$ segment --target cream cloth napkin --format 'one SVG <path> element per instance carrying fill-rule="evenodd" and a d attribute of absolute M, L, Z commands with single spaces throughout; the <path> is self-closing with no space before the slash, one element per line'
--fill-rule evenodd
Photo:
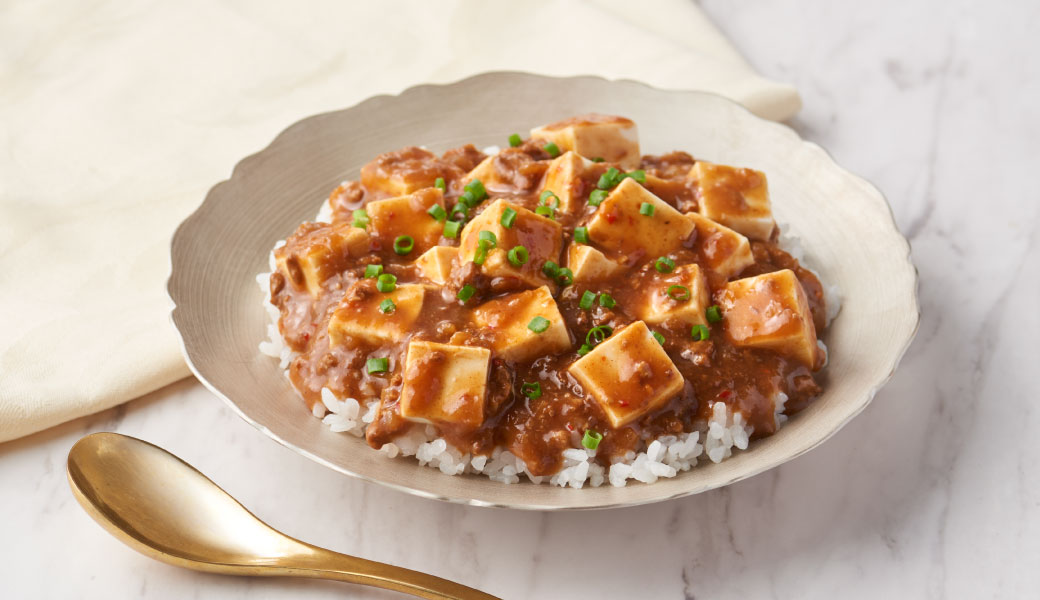
<path fill-rule="evenodd" d="M 188 375 L 167 311 L 168 241 L 176 225 L 200 203 L 209 187 L 228 176 L 237 160 L 264 147 L 282 129 L 304 116 L 349 106 L 375 93 L 395 93 L 416 83 L 453 81 L 486 70 L 523 70 L 556 75 L 592 74 L 641 80 L 662 88 L 709 90 L 734 98 L 765 118 L 786 119 L 801 107 L 794 88 L 759 77 L 691 1 L 443 2 L 308 3 L 205 1 L 82 4 L 65 0 L 6 3 L 0 15 L 0 441 L 19 437 L 132 399 Z"/>

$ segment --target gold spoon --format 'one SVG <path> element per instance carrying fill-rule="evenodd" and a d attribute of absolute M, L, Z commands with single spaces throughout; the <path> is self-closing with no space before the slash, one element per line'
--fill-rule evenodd
<path fill-rule="evenodd" d="M 238 575 L 303 577 L 338 580 L 393 590 L 428 599 L 499 600 L 480 591 L 424 573 L 333 552 L 290 538 L 265 524 L 204 475 L 180 459 L 158 447 L 138 439 L 113 433 L 96 433 L 80 439 L 70 451 L 67 465 L 69 481 L 75 496 L 87 513 L 118 539 L 147 556 L 177 566 L 208 572 Z"/>

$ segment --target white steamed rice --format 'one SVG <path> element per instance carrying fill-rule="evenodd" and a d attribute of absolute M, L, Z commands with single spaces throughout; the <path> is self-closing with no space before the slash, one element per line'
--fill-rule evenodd
<path fill-rule="evenodd" d="M 734 449 L 742 450 L 747 448 L 752 428 L 745 424 L 742 414 L 729 411 L 724 403 L 715 403 L 706 429 L 676 436 L 670 435 L 651 440 L 642 453 L 629 452 L 607 468 L 595 463 L 596 451 L 583 448 L 569 449 L 563 452 L 563 469 L 549 477 L 531 475 L 523 460 L 502 448 L 496 448 L 490 457 L 464 454 L 436 435 L 436 429 L 431 426 L 416 426 L 379 450 L 389 457 L 413 456 L 422 464 L 452 475 L 468 473 L 481 474 L 501 483 L 518 483 L 523 475 L 531 482 L 578 488 L 588 485 L 595 487 L 608 483 L 615 486 L 624 486 L 630 479 L 650 484 L 662 477 L 672 477 L 695 466 L 699 458 L 720 462 L 731 455 Z M 352 398 L 340 400 L 327 387 L 321 391 L 322 407 L 329 412 L 321 417 L 333 432 L 343 432 L 362 437 L 366 426 L 374 420 L 379 401 L 372 399 L 363 404 Z M 784 398 L 777 405 L 782 409 Z"/>

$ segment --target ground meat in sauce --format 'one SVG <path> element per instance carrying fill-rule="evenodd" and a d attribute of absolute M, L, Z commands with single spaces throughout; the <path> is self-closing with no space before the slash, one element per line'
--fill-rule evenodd
<path fill-rule="evenodd" d="M 648 173 L 664 179 L 673 180 L 685 180 L 690 169 L 695 163 L 694 158 L 686 152 L 677 151 L 658 156 L 643 156 L 641 167 Z"/>
<path fill-rule="evenodd" d="M 488 455 L 496 445 L 505 446 L 525 461 L 533 475 L 551 474 L 560 468 L 562 450 L 579 446 L 583 432 L 591 428 L 604 434 L 596 459 L 604 463 L 635 449 L 654 436 L 690 431 L 707 419 L 712 403 L 723 402 L 743 412 L 759 437 L 775 431 L 773 395 L 779 391 L 788 394 L 787 413 L 799 411 L 821 392 L 811 370 L 772 351 L 733 346 L 718 323 L 710 325 L 711 339 L 697 342 L 684 332 L 660 327 L 665 349 L 685 380 L 682 391 L 656 411 L 614 430 L 603 411 L 566 369 L 578 358 L 573 351 L 538 358 L 528 363 L 514 363 L 495 357 L 491 365 L 483 424 L 476 429 L 441 426 L 437 432 L 463 451 Z M 333 311 L 345 297 L 374 293 L 369 287 L 351 285 L 363 277 L 365 265 L 378 264 L 400 284 L 419 280 L 412 256 L 399 256 L 389 246 L 373 244 L 369 254 L 338 265 L 339 273 L 322 282 L 317 297 L 300 288 L 299 266 L 290 260 L 270 278 L 272 302 L 280 311 L 280 331 L 299 356 L 290 363 L 289 376 L 310 407 L 319 402 L 321 389 L 327 387 L 339 397 L 380 397 L 380 408 L 365 434 L 370 446 L 379 447 L 416 425 L 399 416 L 398 398 L 402 383 L 400 371 L 388 375 L 366 373 L 365 358 L 375 352 L 400 359 L 409 339 L 492 347 L 487 333 L 472 325 L 469 308 L 499 296 L 503 285 L 481 274 L 472 263 L 456 264 L 442 293 L 427 293 L 420 318 L 407 336 L 376 346 L 356 340 L 332 347 L 326 328 Z M 452 206 L 463 192 L 464 176 L 488 158 L 471 144 L 438 155 L 415 146 L 382 155 L 362 169 L 362 182 L 346 181 L 332 192 L 329 200 L 335 223 L 351 222 L 353 211 L 372 201 L 391 196 L 386 180 L 409 190 L 433 186 L 437 178 L 445 179 L 445 205 Z M 559 290 L 555 298 L 568 330 L 578 339 L 594 326 L 607 325 L 617 331 L 635 319 L 623 309 L 634 304 L 639 291 L 656 275 L 650 257 L 630 257 L 634 269 L 620 279 L 590 286 L 572 285 Z M 517 148 L 506 148 L 490 160 L 490 175 L 485 183 L 490 197 L 506 197 L 531 210 L 539 204 L 538 189 L 551 159 L 542 140 L 527 140 Z M 695 159 L 682 151 L 644 157 L 641 166 L 649 177 L 644 186 L 684 213 L 696 210 L 696 196 L 686 175 Z M 744 277 L 791 268 L 805 290 L 817 333 L 826 327 L 823 289 L 817 277 L 771 241 L 755 241 L 751 245 L 755 263 L 739 274 Z M 304 223 L 279 251 L 285 256 L 319 239 L 331 225 Z M 583 292 L 607 293 L 618 302 L 614 310 L 597 305 L 586 311 L 578 306 Z M 596 207 L 588 206 L 570 217 L 560 216 L 566 248 L 575 226 L 587 221 Z M 704 259 L 702 246 L 692 243 L 672 256 L 677 264 L 698 263 Z M 585 199 L 596 187 L 596 179 L 612 165 L 600 163 L 575 188 Z M 539 381 L 542 395 L 534 400 L 520 393 L 520 383 Z M 468 284 L 474 287 L 476 301 L 463 306 L 454 294 Z M 714 297 L 726 280 L 709 276 L 709 292 Z M 636 377 L 650 377 L 648 364 L 637 365 Z M 441 238 L 440 245 L 457 246 L 458 239 Z M 472 212 L 478 215 L 487 202 Z"/>
<path fill-rule="evenodd" d="M 533 191 L 541 180 L 548 166 L 549 154 L 535 142 L 529 141 L 519 147 L 502 149 L 492 160 L 492 167 L 494 171 L 494 176 L 489 184 L 488 189 L 500 192 L 510 192 L 522 194 Z"/>

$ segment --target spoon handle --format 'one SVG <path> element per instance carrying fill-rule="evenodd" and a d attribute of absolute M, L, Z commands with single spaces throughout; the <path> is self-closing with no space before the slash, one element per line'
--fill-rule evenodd
<path fill-rule="evenodd" d="M 494 596 L 460 584 L 428 574 L 400 567 L 346 555 L 306 544 L 312 552 L 299 558 L 296 565 L 284 560 L 280 571 L 285 575 L 334 580 L 388 589 L 431 600 L 502 600 Z"/>

